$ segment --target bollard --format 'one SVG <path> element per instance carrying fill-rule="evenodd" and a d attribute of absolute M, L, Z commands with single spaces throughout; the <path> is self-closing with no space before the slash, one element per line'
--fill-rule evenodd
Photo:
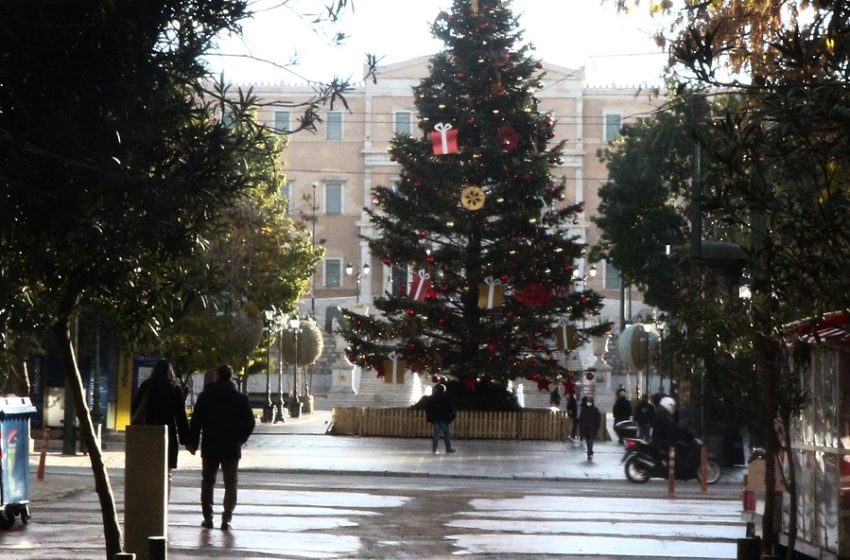
<path fill-rule="evenodd" d="M 42 481 L 44 480 L 45 473 L 46 459 L 46 454 L 49 442 L 49 438 L 50 428 L 45 426 L 43 430 L 43 445 L 41 450 L 38 468 L 37 473 L 37 480 Z"/>
<path fill-rule="evenodd" d="M 707 448 L 703 445 L 700 450 L 700 478 L 701 494 L 707 494 Z"/>
<path fill-rule="evenodd" d="M 148 538 L 148 560 L 166 560 L 167 554 L 167 544 L 166 537 L 162 536 L 152 536 Z"/>
<path fill-rule="evenodd" d="M 669 449 L 668 464 L 668 497 L 675 497 L 675 472 L 676 454 L 675 447 L 671 446 Z"/>
<path fill-rule="evenodd" d="M 737 538 L 737 553 L 736 560 L 759 560 L 760 546 L 759 539 L 755 537 Z"/>
<path fill-rule="evenodd" d="M 119 552 L 121 553 L 116 553 L 114 556 L 114 560 L 136 560 L 136 555 L 133 553 Z"/>

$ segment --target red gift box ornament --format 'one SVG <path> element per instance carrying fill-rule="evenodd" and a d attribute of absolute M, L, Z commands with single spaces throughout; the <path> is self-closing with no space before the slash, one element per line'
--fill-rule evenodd
<path fill-rule="evenodd" d="M 432 142 L 434 155 L 442 155 L 458 153 L 457 140 L 457 130 L 453 129 L 453 125 L 448 123 L 436 123 L 434 127 L 435 132 L 431 132 L 430 135 Z"/>
<path fill-rule="evenodd" d="M 424 270 L 420 269 L 413 277 L 408 296 L 413 300 L 418 301 L 424 300 L 430 288 L 431 284 L 430 275 Z"/>
<path fill-rule="evenodd" d="M 502 147 L 508 150 L 513 150 L 517 148 L 519 144 L 520 136 L 516 129 L 509 125 L 502 125 L 497 131 L 497 136 L 499 137 Z"/>

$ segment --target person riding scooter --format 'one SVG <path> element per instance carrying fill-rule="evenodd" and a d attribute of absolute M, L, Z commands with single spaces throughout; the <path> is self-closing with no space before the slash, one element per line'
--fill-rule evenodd
<path fill-rule="evenodd" d="M 677 424 L 674 419 L 674 415 L 676 408 L 676 401 L 670 397 L 663 397 L 659 402 L 655 416 L 652 435 L 652 446 L 658 451 L 666 463 L 670 447 L 676 448 L 677 465 L 680 469 L 687 470 L 695 467 L 698 462 L 699 449 L 695 442 L 695 436 L 690 430 Z"/>

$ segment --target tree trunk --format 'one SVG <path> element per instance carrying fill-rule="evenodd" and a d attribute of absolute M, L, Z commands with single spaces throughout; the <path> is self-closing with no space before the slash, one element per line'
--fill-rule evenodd
<path fill-rule="evenodd" d="M 122 536 L 113 493 L 109 477 L 102 459 L 101 448 L 95 436 L 93 423 L 85 399 L 82 379 L 78 368 L 70 331 L 70 318 L 65 318 L 54 325 L 52 329 L 59 345 L 67 382 L 73 398 L 80 430 L 80 436 L 86 447 L 90 459 L 95 482 L 95 487 L 101 507 L 107 560 L 113 559 L 116 554 L 122 551 Z"/>
<path fill-rule="evenodd" d="M 762 553 L 769 555 L 774 554 L 775 544 L 775 537 L 779 529 L 774 523 L 776 508 L 776 464 L 779 447 L 776 434 L 775 423 L 777 416 L 777 373 L 775 354 L 769 340 L 763 340 L 759 358 L 759 366 L 762 376 L 765 411 L 765 504 L 762 522 Z"/>
<path fill-rule="evenodd" d="M 787 560 L 793 560 L 795 556 L 795 545 L 797 533 L 797 515 L 798 505 L 797 486 L 795 464 L 792 450 L 791 415 L 787 412 L 782 415 L 782 421 L 784 424 L 784 439 L 783 443 L 788 474 L 784 487 L 789 496 L 789 523 L 787 533 L 787 551 L 786 556 Z"/>

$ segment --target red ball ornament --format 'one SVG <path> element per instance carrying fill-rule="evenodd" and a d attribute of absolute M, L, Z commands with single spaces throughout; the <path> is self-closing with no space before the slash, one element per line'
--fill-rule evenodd
<path fill-rule="evenodd" d="M 476 117 L 472 116 L 468 116 L 466 120 L 467 124 L 471 125 L 472 126 L 476 124 L 478 122 L 477 121 Z"/>
<path fill-rule="evenodd" d="M 415 342 L 411 341 L 412 342 L 408 342 L 407 347 L 409 350 L 413 350 L 416 349 L 416 345 L 417 346 Z"/>
<path fill-rule="evenodd" d="M 413 185 L 416 189 L 420 188 L 422 186 L 422 182 L 418 180 L 416 180 Z"/>
<path fill-rule="evenodd" d="M 397 158 L 395 154 L 391 154 L 390 156 L 390 160 L 393 162 L 396 162 L 397 160 Z"/>
<path fill-rule="evenodd" d="M 574 266 L 571 264 L 565 264 L 563 267 L 564 272 L 568 274 L 571 274 L 574 270 Z"/>
<path fill-rule="evenodd" d="M 506 274 L 502 274 L 501 276 L 500 274 L 500 280 L 504 283 L 508 282 L 509 278 L 510 277 Z"/>
<path fill-rule="evenodd" d="M 580 300 L 582 305 L 587 305 L 589 302 L 590 301 L 588 297 L 586 296 L 584 296 L 580 298 Z"/>
<path fill-rule="evenodd" d="M 592 381 L 594 379 L 594 375 L 592 372 L 588 372 L 585 377 L 588 381 Z"/>
<path fill-rule="evenodd" d="M 523 178 L 523 181 L 528 182 L 530 182 L 532 178 L 532 175 L 529 173 L 525 173 L 522 178 Z"/>
<path fill-rule="evenodd" d="M 445 325 L 446 321 L 443 317 L 437 319 L 437 324 L 441 326 Z"/>
<path fill-rule="evenodd" d="M 435 261 L 435 257 L 432 255 L 427 255 L 426 258 L 426 262 L 429 264 L 433 264 Z"/>
<path fill-rule="evenodd" d="M 538 69 L 542 69 L 543 67 L 543 65 L 541 61 L 538 61 L 535 63 L 535 67 Z"/>
<path fill-rule="evenodd" d="M 420 238 L 424 238 L 428 235 L 427 231 L 423 230 L 418 230 L 418 232 L 417 233 Z"/>
<path fill-rule="evenodd" d="M 461 80 L 465 79 L 465 73 L 463 72 L 457 72 L 455 75 L 456 78 Z"/>
<path fill-rule="evenodd" d="M 515 128 L 509 125 L 503 125 L 497 129 L 497 136 L 500 140 L 502 147 L 509 150 L 515 150 L 518 146 L 520 137 Z"/>
<path fill-rule="evenodd" d="M 435 300 L 437 297 L 437 293 L 434 289 L 429 289 L 425 291 L 425 296 L 424 296 L 426 300 Z"/>
<path fill-rule="evenodd" d="M 389 256 L 385 256 L 382 260 L 383 264 L 388 266 L 392 264 L 392 260 Z"/>
<path fill-rule="evenodd" d="M 489 24 L 488 22 L 484 22 L 479 25 L 479 29 L 484 30 L 488 29 L 489 28 Z"/>
<path fill-rule="evenodd" d="M 414 316 L 416 312 L 415 311 L 414 309 L 410 308 L 409 307 L 406 311 L 406 314 L 409 316 Z"/>

